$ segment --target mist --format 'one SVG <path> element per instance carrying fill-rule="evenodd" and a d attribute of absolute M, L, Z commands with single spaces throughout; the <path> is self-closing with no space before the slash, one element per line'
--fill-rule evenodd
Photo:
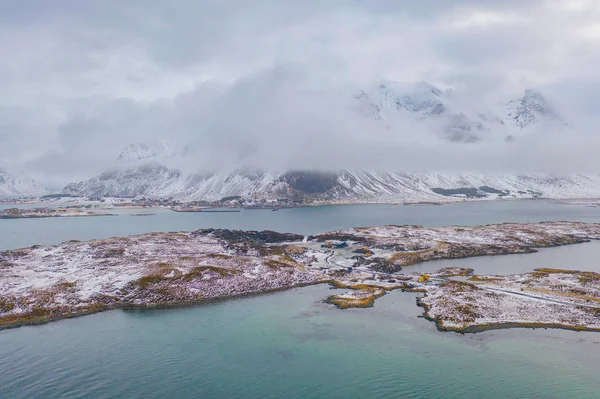
<path fill-rule="evenodd" d="M 160 161 L 188 172 L 211 172 L 245 168 L 265 170 L 309 169 L 427 172 L 438 171 L 532 173 L 594 173 L 599 169 L 597 132 L 600 98 L 600 6 L 594 1 L 471 2 L 465 1 L 434 2 L 290 2 L 179 2 L 171 8 L 158 1 L 105 2 L 85 5 L 71 1 L 17 3 L 4 5 L 0 20 L 0 49 L 5 55 L 0 71 L 0 167 L 31 176 L 52 187 L 87 178 L 113 166 L 121 150 L 128 144 L 170 142 L 180 155 Z M 494 110 L 502 100 L 519 98 L 527 87 L 539 90 L 569 125 L 567 129 L 544 126 L 520 135 L 501 127 L 479 132 L 480 141 L 459 144 L 440 137 L 441 126 L 397 117 L 379 120 L 364 117 L 352 109 L 352 96 L 386 81 L 410 84 L 425 81 L 468 103 Z"/>

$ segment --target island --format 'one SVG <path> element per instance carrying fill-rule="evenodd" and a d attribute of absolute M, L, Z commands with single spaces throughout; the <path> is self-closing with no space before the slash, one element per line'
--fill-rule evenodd
<path fill-rule="evenodd" d="M 54 207 L 32 208 L 12 208 L 0 210 L 0 219 L 17 219 L 40 218 L 63 217 L 75 217 L 98 216 L 114 216 L 113 214 L 97 212 L 91 210 L 91 206 L 68 206 L 64 207 Z"/>
<path fill-rule="evenodd" d="M 519 326 L 537 326 L 592 330 L 600 329 L 600 277 L 595 273 L 572 270 L 540 269 L 533 273 L 509 276 L 473 276 L 473 270 L 452 265 L 427 276 L 410 271 L 409 265 L 434 259 L 456 259 L 473 256 L 536 252 L 538 248 L 579 243 L 600 239 L 600 225 L 575 222 L 543 222 L 539 223 L 508 223 L 473 227 L 457 226 L 442 227 L 398 226 L 360 227 L 307 236 L 269 231 L 245 231 L 221 229 L 203 229 L 190 232 L 154 233 L 81 242 L 71 241 L 51 246 L 38 246 L 0 251 L 0 329 L 40 323 L 113 309 L 150 308 L 195 304 L 244 295 L 253 295 L 311 284 L 328 283 L 335 289 L 342 289 L 324 300 L 342 309 L 373 306 L 377 298 L 394 289 L 422 292 L 417 304 L 425 309 L 425 316 L 444 331 L 475 332 L 485 329 Z"/>
<path fill-rule="evenodd" d="M 558 328 L 600 331 L 600 273 L 572 270 L 542 269 L 527 274 L 499 276 L 474 276 L 467 282 L 450 280 L 438 285 L 430 285 L 423 288 L 426 296 L 418 299 L 418 305 L 426 309 L 425 317 L 435 323 L 441 331 L 475 332 L 491 329 L 519 327 Z"/>

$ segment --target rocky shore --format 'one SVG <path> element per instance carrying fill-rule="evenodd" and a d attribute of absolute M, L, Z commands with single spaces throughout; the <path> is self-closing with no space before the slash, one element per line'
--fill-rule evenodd
<path fill-rule="evenodd" d="M 3 210 L 0 210 L 0 219 L 17 219 L 40 218 L 63 217 L 75 217 L 98 216 L 113 216 L 112 214 L 96 212 L 84 207 L 76 207 L 34 208 L 11 208 Z"/>
<path fill-rule="evenodd" d="M 425 309 L 425 317 L 434 322 L 441 331 L 476 332 L 492 329 L 516 327 L 562 328 L 566 329 L 600 331 L 600 273 L 547 269 L 538 269 L 534 272 L 519 275 L 497 276 L 484 276 L 476 283 L 451 280 L 439 285 L 431 285 L 424 288 L 426 296 L 418 299 L 418 304 Z"/>
<path fill-rule="evenodd" d="M 394 272 L 409 264 L 434 259 L 453 259 L 471 256 L 534 252 L 536 248 L 577 243 L 600 238 L 600 224 L 548 222 L 528 224 L 506 224 L 471 227 L 426 228 L 421 226 L 393 226 L 357 228 L 321 234 L 309 237 L 288 233 L 207 229 L 190 232 L 156 233 L 83 242 L 71 241 L 54 246 L 40 246 L 0 252 L 0 329 L 38 323 L 117 308 L 138 307 L 174 306 L 242 295 L 253 294 L 311 284 L 330 283 L 335 287 L 350 289 L 347 293 L 330 297 L 328 301 L 341 308 L 372 306 L 376 298 L 393 289 L 424 291 L 427 296 L 419 301 L 427 310 L 427 316 L 445 330 L 461 331 L 501 323 L 544 323 L 593 329 L 598 327 L 597 279 L 595 273 L 541 270 L 530 276 L 471 276 L 469 282 L 456 282 L 453 278 L 465 278 L 474 272 L 468 268 L 446 267 L 422 282 L 418 275 Z M 534 292 L 530 296 L 502 293 L 507 290 L 518 293 L 522 288 Z M 509 313 L 522 307 L 538 310 L 522 313 Z M 568 286 L 571 291 L 561 295 L 558 287 Z M 342 246 L 323 245 L 332 240 Z M 541 307 L 536 305 L 542 300 L 550 303 Z M 491 311 L 507 308 L 503 314 Z M 477 309 L 472 316 L 469 312 L 471 307 Z"/>

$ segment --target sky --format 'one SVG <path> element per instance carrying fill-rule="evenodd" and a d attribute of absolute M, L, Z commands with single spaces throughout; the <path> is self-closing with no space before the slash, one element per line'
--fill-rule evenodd
<path fill-rule="evenodd" d="M 419 170 L 439 169 L 589 172 L 599 170 L 594 150 L 600 144 L 593 126 L 600 111 L 600 0 L 420 0 L 331 0 L 327 1 L 255 0 L 179 0 L 173 3 L 160 0 L 107 0 L 92 2 L 73 0 L 0 0 L 0 167 L 32 176 L 47 185 L 57 187 L 72 181 L 88 178 L 113 165 L 122 148 L 129 143 L 168 141 L 189 155 L 173 162 L 175 167 L 206 172 L 240 165 L 259 168 L 333 168 Z M 426 81 L 443 89 L 451 89 L 471 104 L 496 103 L 503 98 L 516 98 L 527 88 L 537 88 L 574 128 L 568 132 L 546 131 L 521 138 L 510 145 L 498 139 L 469 144 L 436 140 L 424 127 L 403 123 L 390 128 L 359 119 L 348 110 L 347 98 L 353 93 L 383 81 L 415 82 Z"/>

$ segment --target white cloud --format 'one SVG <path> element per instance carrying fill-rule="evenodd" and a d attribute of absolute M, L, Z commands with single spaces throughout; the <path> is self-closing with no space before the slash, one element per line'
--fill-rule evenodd
<path fill-rule="evenodd" d="M 472 166 L 483 160 L 466 148 L 422 142 L 412 154 L 403 152 L 415 137 L 429 137 L 411 127 L 404 128 L 402 134 L 361 123 L 346 115 L 335 95 L 385 78 L 404 82 L 428 81 L 478 99 L 538 86 L 577 122 L 597 116 L 600 84 L 599 1 L 437 1 L 433 0 L 317 1 L 179 1 L 170 5 L 160 0 L 82 2 L 75 0 L 52 1 L 14 2 L 4 5 L 0 20 L 0 90 L 0 164 L 60 183 L 100 171 L 127 143 L 170 138 L 182 146 L 191 142 L 209 148 L 193 167 L 199 168 L 247 161 L 262 166 L 286 167 L 292 165 L 328 166 L 349 163 L 353 152 L 361 153 L 355 163 L 365 167 L 408 167 L 416 153 L 415 163 L 429 158 L 433 168 L 445 167 L 436 160 L 444 150 L 450 165 Z M 488 164 L 498 168 L 515 164 L 504 146 L 484 149 L 496 159 Z M 591 156 L 586 145 L 571 146 L 582 154 L 578 162 L 582 168 L 594 164 L 580 159 Z M 545 136 L 546 147 L 555 148 L 558 137 Z M 396 165 L 379 160 L 403 153 Z M 372 154 L 379 151 L 390 154 L 384 158 Z"/>

